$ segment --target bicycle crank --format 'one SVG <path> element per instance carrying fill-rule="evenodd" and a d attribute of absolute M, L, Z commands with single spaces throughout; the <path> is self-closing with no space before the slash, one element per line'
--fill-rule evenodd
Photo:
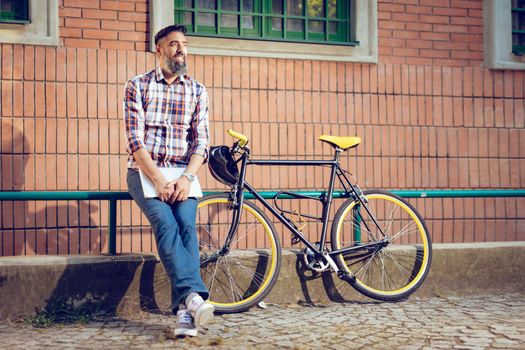
<path fill-rule="evenodd" d="M 327 270 L 330 266 L 330 264 L 323 259 L 320 259 L 316 258 L 314 252 L 308 248 L 304 248 L 306 249 L 303 252 L 303 259 L 306 266 L 310 269 L 317 272 L 323 272 Z M 315 247 L 319 248 L 320 244 L 316 242 Z"/>

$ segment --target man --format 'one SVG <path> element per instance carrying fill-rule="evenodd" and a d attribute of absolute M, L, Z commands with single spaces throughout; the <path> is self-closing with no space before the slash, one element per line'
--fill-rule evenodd
<path fill-rule="evenodd" d="M 208 97 L 205 87 L 186 74 L 187 43 L 184 26 L 173 25 L 160 30 L 155 37 L 156 51 L 160 65 L 153 70 L 135 77 L 127 82 L 125 91 L 124 114 L 129 155 L 127 180 L 129 192 L 148 219 L 155 234 L 159 256 L 171 281 L 173 311 L 177 310 L 177 325 L 174 334 L 196 336 L 198 327 L 203 324 L 213 315 L 214 307 L 205 301 L 209 295 L 200 275 L 198 242 L 196 235 L 196 219 L 197 199 L 189 196 L 191 183 L 208 155 L 209 130 L 208 111 Z M 154 184 L 158 198 L 145 198 L 139 170 Z M 170 181 L 161 173 L 161 168 L 185 168 L 182 176 Z"/>

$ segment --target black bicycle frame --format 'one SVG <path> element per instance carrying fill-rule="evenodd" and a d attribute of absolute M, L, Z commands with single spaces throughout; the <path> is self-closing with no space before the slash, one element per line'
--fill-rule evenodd
<path fill-rule="evenodd" d="M 240 222 L 244 194 L 243 190 L 246 189 L 274 215 L 308 248 L 313 252 L 316 258 L 320 258 L 325 247 L 328 227 L 329 214 L 333 199 L 333 192 L 335 184 L 335 177 L 338 177 L 346 193 L 345 199 L 352 197 L 359 200 L 369 214 L 371 214 L 363 200 L 342 170 L 339 165 L 339 157 L 342 150 L 337 147 L 333 160 L 280 160 L 250 159 L 249 155 L 249 151 L 243 153 L 238 161 L 241 163 L 239 175 L 239 179 L 232 192 L 234 196 L 233 224 L 230 228 L 223 250 L 228 250 L 234 235 Z M 322 230 L 319 248 L 313 244 L 295 227 L 290 222 L 287 218 L 280 213 L 249 184 L 245 180 L 246 170 L 249 165 L 276 166 L 330 166 L 331 169 L 328 190 L 327 194 L 320 199 L 323 205 L 322 216 Z M 332 256 L 352 251 L 380 247 L 384 245 L 383 240 L 375 242 L 328 252 L 329 255 Z M 221 254 L 227 253 L 223 251 L 218 253 Z"/>

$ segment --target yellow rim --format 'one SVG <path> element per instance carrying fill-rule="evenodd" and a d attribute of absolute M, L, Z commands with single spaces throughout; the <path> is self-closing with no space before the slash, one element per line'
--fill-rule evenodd
<path fill-rule="evenodd" d="M 423 241 L 424 253 L 422 266 L 415 278 L 407 285 L 399 289 L 392 291 L 384 291 L 373 288 L 365 284 L 360 280 L 356 278 L 356 282 L 364 288 L 378 294 L 391 295 L 401 294 L 410 289 L 418 283 L 427 267 L 429 255 L 428 240 L 425 233 L 425 230 L 420 220 L 410 207 L 409 207 L 404 203 L 393 197 L 379 193 L 365 196 L 368 199 L 383 199 L 396 204 L 405 210 L 417 225 L 419 234 Z M 344 211 L 337 228 L 337 245 L 338 249 L 341 249 L 341 228 L 345 218 L 350 210 L 355 206 L 355 202 Z M 348 272 L 352 272 L 350 270 L 344 261 L 343 257 L 341 255 L 338 257 L 343 264 Z"/>
<path fill-rule="evenodd" d="M 221 303 L 210 300 L 208 301 L 212 304 L 221 307 L 232 307 L 237 306 L 248 303 L 259 295 L 264 291 L 265 291 L 273 276 L 274 275 L 277 261 L 276 256 L 277 252 L 276 248 L 277 246 L 274 237 L 271 233 L 271 229 L 265 219 L 257 212 L 246 204 L 243 204 L 243 210 L 246 210 L 254 215 L 257 219 L 264 226 L 266 234 L 270 241 L 272 254 L 270 272 L 259 289 L 254 294 L 247 298 L 240 301 L 229 303 Z M 228 203 L 228 200 L 225 198 L 218 198 L 207 201 L 199 202 L 198 208 L 208 205 L 218 203 Z"/>

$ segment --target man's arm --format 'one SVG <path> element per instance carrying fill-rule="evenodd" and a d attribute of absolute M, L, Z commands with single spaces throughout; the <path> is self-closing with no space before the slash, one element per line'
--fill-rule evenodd
<path fill-rule="evenodd" d="M 145 119 L 140 91 L 133 81 L 129 81 L 126 86 L 124 108 L 124 116 L 126 129 L 126 133 L 128 141 L 127 151 L 132 154 L 139 167 L 151 180 L 154 184 L 159 197 L 163 201 L 167 201 L 173 193 L 173 186 L 167 186 L 168 182 L 154 163 L 149 153 L 145 147 L 144 140 Z"/>
<path fill-rule="evenodd" d="M 209 143 L 209 127 L 208 104 L 208 96 L 205 87 L 198 97 L 198 102 L 196 106 L 191 124 L 191 128 L 192 142 L 190 146 L 189 152 L 191 156 L 185 172 L 192 175 L 196 175 L 203 163 L 207 160 Z M 177 200 L 186 200 L 189 194 L 190 184 L 189 180 L 184 176 L 174 183 L 174 192 L 170 198 L 170 202 Z"/>

